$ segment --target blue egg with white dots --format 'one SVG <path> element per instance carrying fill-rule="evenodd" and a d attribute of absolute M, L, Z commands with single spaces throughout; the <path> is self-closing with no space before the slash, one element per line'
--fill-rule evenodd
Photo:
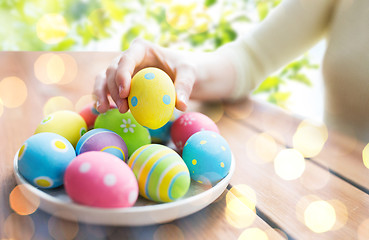
<path fill-rule="evenodd" d="M 74 148 L 70 142 L 65 138 L 55 133 L 43 132 L 44 133 L 39 133 L 32 136 L 25 141 L 18 153 L 18 168 L 21 175 L 31 184 L 39 188 L 55 188 L 61 186 L 63 183 L 64 174 L 66 169 L 69 164 L 76 156 Z"/>
<path fill-rule="evenodd" d="M 183 150 L 182 157 L 190 172 L 190 175 L 193 180 L 206 185 L 214 185 L 225 177 L 229 172 L 231 164 L 232 156 L 230 148 L 226 140 L 222 136 L 215 132 L 211 131 L 201 131 L 194 134 L 187 140 Z"/>

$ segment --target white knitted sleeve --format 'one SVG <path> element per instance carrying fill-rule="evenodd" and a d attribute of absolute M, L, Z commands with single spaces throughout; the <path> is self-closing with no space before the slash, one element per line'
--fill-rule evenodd
<path fill-rule="evenodd" d="M 234 65 L 237 77 L 233 93 L 231 99 L 238 99 L 246 96 L 269 75 L 302 54 L 314 45 L 325 33 L 335 6 L 339 0 L 283 0 L 281 4 L 273 10 L 264 21 L 263 21 L 251 31 L 241 36 L 235 41 L 225 45 L 218 50 L 220 54 L 229 59 Z"/>

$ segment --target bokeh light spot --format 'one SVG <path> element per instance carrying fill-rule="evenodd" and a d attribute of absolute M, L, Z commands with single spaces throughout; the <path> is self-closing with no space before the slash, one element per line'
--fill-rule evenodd
<path fill-rule="evenodd" d="M 366 168 L 369 168 L 369 142 L 364 148 L 362 152 L 362 159 L 364 164 Z"/>
<path fill-rule="evenodd" d="M 91 105 L 95 102 L 94 98 L 95 99 L 94 95 L 90 94 L 86 94 L 88 95 L 85 95 L 79 98 L 75 105 L 75 111 L 78 112 L 79 112 L 85 108 L 86 106 Z"/>
<path fill-rule="evenodd" d="M 41 55 L 37 58 L 34 64 L 34 72 L 37 79 L 41 82 L 45 84 L 57 84 L 62 85 L 70 83 L 75 80 L 78 72 L 78 65 L 75 59 L 71 55 L 67 54 L 46 53 Z"/>
<path fill-rule="evenodd" d="M 256 199 L 256 195 L 253 189 L 246 185 L 238 185 L 234 186 L 231 190 L 227 192 L 226 197 L 226 208 L 225 215 L 226 213 L 226 218 L 229 224 L 237 228 L 244 228 L 250 226 L 253 222 L 256 216 L 255 209 Z"/>
<path fill-rule="evenodd" d="M 272 162 L 275 158 L 278 152 L 278 146 L 275 140 L 270 134 L 266 133 L 261 133 L 256 136 L 249 139 L 246 144 L 247 153 L 250 158 L 251 159 L 255 162 L 260 164 L 263 163 Z"/>
<path fill-rule="evenodd" d="M 223 117 L 224 113 L 224 107 L 223 103 L 219 102 L 215 102 L 213 103 L 208 103 L 201 106 L 200 111 L 200 112 L 204 114 L 210 118 L 216 123 Z"/>
<path fill-rule="evenodd" d="M 266 233 L 260 229 L 258 228 L 249 228 L 245 230 L 244 230 L 239 237 L 238 240 L 267 240 L 269 239 Z"/>
<path fill-rule="evenodd" d="M 53 84 L 52 79 L 49 79 L 47 75 L 47 72 L 46 67 L 49 60 L 54 54 L 52 53 L 44 53 L 46 54 L 41 54 L 36 60 L 34 64 L 34 73 L 37 79 L 41 82 L 47 84 Z"/>
<path fill-rule="evenodd" d="M 74 106 L 72 102 L 68 98 L 61 96 L 57 96 L 49 99 L 45 104 L 43 108 L 43 112 L 44 116 L 46 116 L 57 111 L 64 110 L 68 110 L 72 111 L 74 110 Z"/>
<path fill-rule="evenodd" d="M 323 123 L 319 123 L 308 120 L 303 120 L 299 125 L 293 137 L 293 147 L 302 153 L 304 157 L 314 157 L 320 153 L 328 137 L 328 132 L 327 128 Z"/>
<path fill-rule="evenodd" d="M 47 76 L 49 80 L 50 78 L 51 83 L 56 83 L 60 82 L 65 72 L 65 67 L 64 62 L 62 58 L 56 54 L 53 54 L 50 58 L 46 65 Z"/>
<path fill-rule="evenodd" d="M 268 236 L 269 239 L 283 239 L 288 240 L 288 235 L 287 237 L 286 233 L 281 230 L 277 228 L 269 228 L 265 230 L 265 232 Z"/>
<path fill-rule="evenodd" d="M 38 208 L 40 203 L 40 199 L 38 197 L 25 195 L 26 190 L 24 185 L 17 185 L 11 192 L 9 196 L 9 200 L 10 206 L 17 214 L 22 215 L 28 215 L 34 213 Z"/>
<path fill-rule="evenodd" d="M 254 110 L 254 106 L 251 101 L 246 102 L 249 103 L 244 107 L 240 107 L 236 104 L 227 104 L 225 110 L 226 113 L 230 118 L 235 119 L 245 119 L 249 117 L 252 113 Z"/>
<path fill-rule="evenodd" d="M 346 225 L 348 218 L 348 213 L 346 205 L 340 201 L 335 199 L 336 200 L 331 200 L 327 202 L 334 208 L 336 216 L 336 220 L 334 225 L 332 228 L 332 230 L 337 230 L 341 228 Z"/>
<path fill-rule="evenodd" d="M 155 240 L 169 239 L 184 240 L 184 236 L 182 231 L 177 225 L 173 224 L 163 224 L 165 225 L 160 225 L 155 232 L 153 238 Z"/>
<path fill-rule="evenodd" d="M 357 231 L 358 240 L 365 240 L 369 239 L 369 218 L 365 220 L 361 223 L 360 224 Z"/>
<path fill-rule="evenodd" d="M 304 213 L 304 217 L 305 225 L 314 232 L 319 233 L 327 232 L 327 231 L 331 230 L 334 225 L 336 221 L 336 216 L 335 209 L 328 202 L 321 200 L 317 201 L 315 201 L 309 204 L 307 208 L 305 209 Z"/>
<path fill-rule="evenodd" d="M 67 23 L 65 19 L 62 15 L 58 14 L 47 14 L 42 17 L 38 20 L 36 28 L 37 34 L 40 40 L 48 44 L 54 44 L 58 43 L 64 39 L 68 33 L 69 32 L 69 28 Z"/>
<path fill-rule="evenodd" d="M 306 195 L 299 200 L 296 205 L 296 214 L 297 218 L 301 223 L 305 223 L 304 220 L 304 212 L 305 210 L 312 202 L 321 200 L 322 199 L 315 195 Z"/>
<path fill-rule="evenodd" d="M 24 103 L 26 99 L 28 94 L 27 87 L 23 80 L 17 77 L 13 76 L 9 77 L 7 77 L 1 80 L 0 83 L 0 98 L 2 102 L 3 105 L 8 108 L 16 108 L 20 106 Z"/>
<path fill-rule="evenodd" d="M 2 100 L 0 98 L 0 117 L 1 117 L 4 111 Z"/>
<path fill-rule="evenodd" d="M 320 164 L 325 167 L 320 168 L 316 168 L 314 164 L 313 169 L 308 169 L 313 167 L 311 166 L 306 165 L 306 170 L 299 179 L 301 184 L 308 189 L 312 190 L 316 190 L 321 189 L 326 186 L 329 182 L 331 178 L 331 174 L 328 170 L 327 172 L 328 166 L 326 166 L 326 164 L 321 162 Z"/>
<path fill-rule="evenodd" d="M 232 187 L 229 192 L 235 196 L 236 196 L 238 200 L 239 200 L 246 206 L 250 209 L 254 211 L 255 211 L 255 207 L 256 203 L 257 200 L 255 191 L 250 187 L 247 185 L 243 184 L 239 184 Z M 232 207 L 232 205 L 229 206 Z M 236 210 L 238 209 L 233 209 Z"/>
<path fill-rule="evenodd" d="M 49 219 L 48 224 L 48 229 L 51 236 L 55 239 L 75 239 L 76 236 L 79 230 L 79 225 L 76 218 L 75 219 L 72 215 L 68 218 L 73 217 L 71 218 L 76 220 L 75 221 L 71 221 L 62 219 L 55 216 L 53 216 Z"/>
<path fill-rule="evenodd" d="M 38 57 L 34 64 L 34 72 L 37 79 L 41 82 L 45 84 L 55 84 L 61 82 L 66 71 L 65 70 L 65 65 L 63 59 L 58 54 L 50 53 L 45 53 L 47 54 L 43 54 Z"/>
<path fill-rule="evenodd" d="M 33 236 L 35 231 L 35 226 L 33 221 L 31 217 L 29 216 L 25 216 L 19 215 L 15 213 L 11 213 L 7 218 L 4 223 L 3 229 L 6 236 L 10 239 L 17 239 L 28 240 L 32 239 Z"/>
<path fill-rule="evenodd" d="M 75 80 L 78 72 L 78 65 L 74 57 L 68 54 L 67 54 L 62 53 L 57 55 L 62 59 L 64 68 L 65 70 L 63 73 L 62 77 L 59 82 L 57 83 L 62 85 L 70 83 L 74 80 Z"/>
<path fill-rule="evenodd" d="M 298 151 L 294 149 L 282 149 L 278 154 L 274 160 L 274 167 L 276 174 L 280 177 L 285 180 L 293 180 L 299 178 L 303 173 L 305 169 L 305 160 L 302 154 Z"/>

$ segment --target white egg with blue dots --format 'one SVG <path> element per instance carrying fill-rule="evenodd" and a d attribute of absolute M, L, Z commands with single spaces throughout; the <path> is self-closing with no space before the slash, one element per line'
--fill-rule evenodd
<path fill-rule="evenodd" d="M 232 157 L 230 148 L 226 140 L 222 136 L 215 132 L 211 131 L 201 131 L 194 134 L 187 140 L 183 150 L 182 157 L 190 172 L 190 175 L 193 180 L 203 184 L 214 185 L 226 176 L 229 172 Z"/>
<path fill-rule="evenodd" d="M 151 68 L 144 68 L 133 76 L 131 83 L 131 89 L 128 98 L 128 102 L 130 110 L 133 116 L 139 124 L 151 129 L 157 129 L 165 125 L 171 118 L 174 110 L 176 98 L 174 84 L 170 77 L 163 71 L 157 68 L 149 67 Z"/>
<path fill-rule="evenodd" d="M 55 133 L 43 132 L 45 133 L 39 133 L 32 136 L 26 140 L 20 149 L 18 155 L 18 166 L 20 174 L 30 183 L 35 186 L 41 188 L 53 188 L 61 186 L 63 183 L 64 173 L 68 165 L 76 156 L 75 151 L 71 143 L 65 138 Z"/>

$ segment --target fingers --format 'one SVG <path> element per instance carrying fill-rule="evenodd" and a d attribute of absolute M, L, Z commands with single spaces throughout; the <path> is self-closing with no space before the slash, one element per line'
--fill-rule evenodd
<path fill-rule="evenodd" d="M 130 48 L 123 53 L 120 59 L 117 70 L 115 78 L 115 82 L 117 87 L 119 91 L 119 96 L 122 98 L 127 98 L 129 94 L 130 90 L 131 77 L 134 73 L 135 69 L 140 65 L 146 65 L 149 63 L 143 64 L 145 60 L 147 63 L 146 53 L 148 49 L 148 44 L 140 39 L 135 39 L 132 43 Z"/>
<path fill-rule="evenodd" d="M 176 77 L 174 83 L 177 97 L 176 102 L 176 108 L 179 110 L 184 111 L 187 109 L 189 97 L 190 97 L 195 80 L 195 76 L 194 69 L 192 66 L 188 65 L 183 65 L 179 67 L 178 66 Z"/>
<path fill-rule="evenodd" d="M 114 61 L 107 70 L 104 79 L 96 83 L 96 94 L 100 104 L 99 109 L 105 112 L 108 108 L 108 104 L 106 96 L 109 92 L 121 113 L 128 111 L 128 103 L 127 99 L 130 91 L 131 78 L 135 72 L 143 68 L 150 66 L 161 68 L 169 74 L 172 79 L 175 78 L 174 83 L 177 97 L 176 100 L 176 108 L 182 111 L 186 110 L 189 98 L 190 97 L 195 80 L 195 68 L 176 53 L 163 51 L 166 50 L 140 39 L 138 39 L 133 41 L 129 49 L 122 53 L 118 61 Z M 179 61 L 180 65 L 177 64 Z"/>
<path fill-rule="evenodd" d="M 107 88 L 109 92 L 111 97 L 115 103 L 116 103 L 117 107 L 121 113 L 125 113 L 128 109 L 128 106 L 127 99 L 124 99 L 119 96 L 119 90 L 116 85 L 115 80 L 117 69 L 116 63 L 115 65 L 114 63 L 107 69 L 106 76 Z"/>
<path fill-rule="evenodd" d="M 98 112 L 102 113 L 106 112 L 109 108 L 109 101 L 107 97 L 108 93 L 106 79 L 106 75 L 104 71 L 96 76 L 94 88 L 94 95 L 96 99 L 95 108 L 96 108 Z"/>

